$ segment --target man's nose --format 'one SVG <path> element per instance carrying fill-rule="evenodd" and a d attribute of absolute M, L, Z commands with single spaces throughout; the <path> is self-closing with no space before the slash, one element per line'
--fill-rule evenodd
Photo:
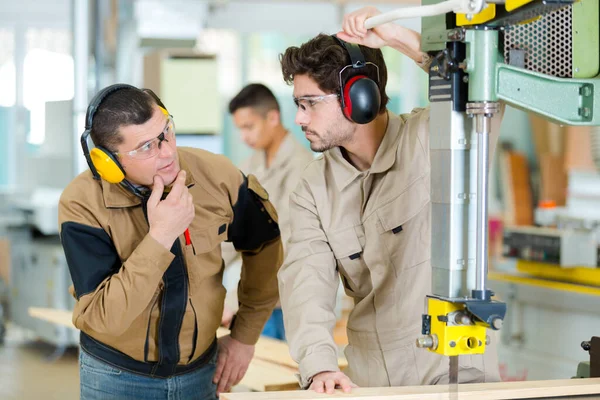
<path fill-rule="evenodd" d="M 295 118 L 295 122 L 297 125 L 304 126 L 308 125 L 310 121 L 309 117 L 305 111 L 299 108 L 298 109 Z"/>
<path fill-rule="evenodd" d="M 167 140 L 166 139 L 159 143 L 159 157 L 164 158 L 168 158 L 172 156 L 174 154 L 175 148 L 174 138 Z"/>
<path fill-rule="evenodd" d="M 242 141 L 246 142 L 248 141 L 249 133 L 247 130 L 241 130 L 241 137 Z"/>

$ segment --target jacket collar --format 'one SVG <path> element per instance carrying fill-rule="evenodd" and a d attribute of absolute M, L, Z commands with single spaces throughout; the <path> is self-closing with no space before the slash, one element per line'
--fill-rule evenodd
<path fill-rule="evenodd" d="M 372 174 L 375 173 L 382 173 L 388 171 L 394 164 L 396 160 L 397 148 L 397 143 L 400 136 L 400 129 L 401 121 L 399 117 L 391 112 L 387 111 L 389 120 L 386 131 L 371 166 L 368 171 Z M 330 159 L 332 170 L 338 190 L 342 191 L 356 179 L 362 173 L 345 159 L 339 146 L 328 151 L 326 157 Z"/>

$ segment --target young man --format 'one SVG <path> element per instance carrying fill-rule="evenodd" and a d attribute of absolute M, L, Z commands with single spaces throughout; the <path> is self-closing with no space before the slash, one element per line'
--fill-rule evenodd
<path fill-rule="evenodd" d="M 109 398 L 113 399 L 154 398 L 214 399 L 219 392 L 227 391 L 243 377 L 254 352 L 254 345 L 277 300 L 276 274 L 282 258 L 282 250 L 276 214 L 265 191 L 254 176 L 245 176 L 224 157 L 195 149 L 176 147 L 174 122 L 158 98 L 147 92 L 128 85 L 113 85 L 100 92 L 89 105 L 82 143 L 90 169 L 76 177 L 64 191 L 58 208 L 61 238 L 74 286 L 70 290 L 77 300 L 72 321 L 81 332 L 80 373 L 82 399 Z M 222 285 L 222 263 L 220 243 L 230 240 L 242 255 L 244 265 L 239 294 L 240 308 L 229 335 L 216 342 L 215 334 L 221 319 L 225 291 Z M 88 134 L 96 147 L 89 152 L 87 145 Z"/>
<path fill-rule="evenodd" d="M 263 84 L 250 84 L 242 89 L 230 102 L 229 110 L 244 142 L 255 151 L 250 158 L 242 164 L 241 169 L 244 173 L 255 175 L 268 192 L 270 200 L 278 211 L 282 240 L 285 249 L 285 243 L 289 235 L 289 195 L 296 186 L 302 172 L 308 163 L 314 159 L 312 153 L 298 142 L 288 130 L 282 125 L 279 105 L 273 93 Z M 284 341 L 285 337 L 283 319 L 281 309 L 277 307 L 265 326 L 263 334 Z M 224 313 L 223 323 L 227 324 L 232 316 L 236 306 L 234 296 L 229 296 Z M 235 265 L 240 257 L 231 257 L 237 255 L 230 246 L 223 252 L 227 267 Z"/>
<path fill-rule="evenodd" d="M 358 53 L 330 35 L 319 35 L 301 46 L 288 48 L 281 58 L 283 78 L 294 87 L 294 96 L 298 109 L 296 121 L 304 131 L 312 149 L 324 154 L 306 168 L 299 184 L 290 197 L 291 237 L 287 244 L 285 262 L 279 273 L 280 295 L 292 357 L 299 362 L 301 386 L 320 392 L 333 393 L 334 387 L 339 386 L 345 391 L 356 385 L 372 387 L 448 383 L 448 358 L 415 347 L 415 339 L 421 335 L 421 318 L 425 297 L 431 290 L 430 240 L 431 224 L 430 201 L 429 110 L 415 110 L 409 115 L 398 116 L 386 109 L 388 98 L 386 93 L 387 71 L 381 50 L 360 46 L 366 68 L 351 67 Z M 344 23 L 345 31 L 337 37 L 376 47 L 391 45 L 424 67 L 428 58 L 420 50 L 420 38 L 417 33 L 391 23 L 368 32 L 360 25 L 369 15 L 363 10 L 347 17 Z M 345 351 L 349 366 L 346 373 L 339 372 L 336 348 L 332 335 L 335 319 L 334 309 L 338 274 L 355 305 L 349 317 L 347 328 L 349 343 Z M 498 381 L 498 369 L 494 347 L 489 347 L 485 356 L 461 357 L 459 382 Z M 377 102 L 351 101 L 352 92 L 347 86 L 360 81 L 359 91 L 366 90 L 369 99 L 381 99 L 373 111 L 368 108 Z"/>

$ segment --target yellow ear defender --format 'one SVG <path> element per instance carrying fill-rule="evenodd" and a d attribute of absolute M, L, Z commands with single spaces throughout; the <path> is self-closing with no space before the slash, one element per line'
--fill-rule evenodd
<path fill-rule="evenodd" d="M 124 170 L 116 157 L 109 151 L 100 147 L 95 147 L 90 152 L 90 158 L 96 172 L 100 177 L 110 183 L 121 183 L 125 178 Z"/>
<path fill-rule="evenodd" d="M 126 88 L 137 89 L 133 86 L 125 84 L 116 84 L 107 87 L 97 93 L 91 101 L 86 113 L 86 122 L 85 129 L 81 137 L 81 145 L 88 165 L 95 179 L 99 180 L 101 178 L 110 183 L 122 183 L 125 179 L 125 172 L 116 155 L 107 149 L 100 146 L 96 146 L 90 150 L 88 144 L 89 137 L 91 132 L 93 118 L 99 106 L 106 97 L 118 90 Z M 161 110 L 166 116 L 170 115 L 158 97 L 150 89 L 141 89 L 155 99 Z"/>

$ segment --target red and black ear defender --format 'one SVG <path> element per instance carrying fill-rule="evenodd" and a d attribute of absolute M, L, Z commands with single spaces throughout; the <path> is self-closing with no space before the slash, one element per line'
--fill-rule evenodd
<path fill-rule="evenodd" d="M 381 103 L 381 96 L 379 88 L 379 67 L 375 64 L 371 62 L 366 62 L 363 54 L 360 49 L 359 45 L 346 42 L 334 35 L 333 36 L 342 46 L 350 56 L 351 64 L 343 67 L 339 72 L 340 94 L 341 103 L 343 114 L 351 121 L 358 124 L 365 124 L 374 120 L 378 114 Z M 342 73 L 350 67 L 354 70 L 365 69 L 369 65 L 375 67 L 377 72 L 377 82 L 363 74 L 354 75 L 347 79 L 342 78 Z"/>
<path fill-rule="evenodd" d="M 98 92 L 92 99 L 87 109 L 85 120 L 85 129 L 81 137 L 81 145 L 88 165 L 95 179 L 104 179 L 110 183 L 121 183 L 125 178 L 125 172 L 116 155 L 108 149 L 100 146 L 96 146 L 90 150 L 88 144 L 89 137 L 91 132 L 94 115 L 104 99 L 111 94 L 121 89 L 129 88 L 132 89 L 138 89 L 133 86 L 125 84 L 116 84 L 107 87 Z"/>

